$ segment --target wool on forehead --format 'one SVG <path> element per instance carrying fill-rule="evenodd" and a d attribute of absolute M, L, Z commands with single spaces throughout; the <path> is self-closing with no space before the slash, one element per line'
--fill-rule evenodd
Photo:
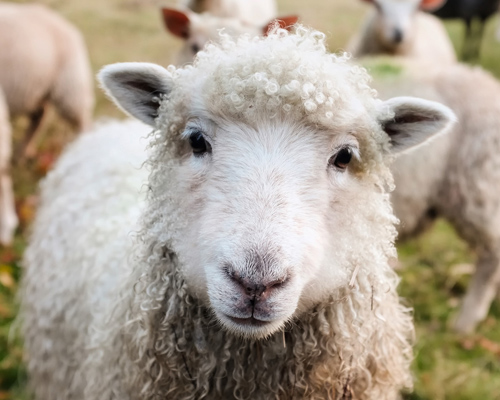
<path fill-rule="evenodd" d="M 209 44 L 204 51 L 200 52 L 193 65 L 172 72 L 182 86 L 191 86 L 194 90 L 183 90 L 190 93 L 199 91 L 204 105 L 210 112 L 238 117 L 250 121 L 256 116 L 274 117 L 280 115 L 289 115 L 298 120 L 321 124 L 326 127 L 345 123 L 373 110 L 377 103 L 376 93 L 369 85 L 371 78 L 363 68 L 350 64 L 346 54 L 339 55 L 328 53 L 324 34 L 298 26 L 294 34 L 282 29 L 276 29 L 266 37 L 254 37 L 244 35 L 236 39 L 222 33 L 219 44 Z"/>

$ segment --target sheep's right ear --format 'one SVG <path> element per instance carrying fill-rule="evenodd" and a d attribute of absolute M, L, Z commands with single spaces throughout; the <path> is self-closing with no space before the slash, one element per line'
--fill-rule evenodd
<path fill-rule="evenodd" d="M 456 121 L 455 114 L 447 107 L 439 103 L 418 98 L 408 97 L 397 97 L 388 100 L 382 103 L 381 114 L 379 121 L 383 129 L 389 137 L 392 145 L 391 151 L 394 153 L 400 153 L 425 142 L 437 134 L 446 132 Z M 389 113 L 392 117 L 386 117 Z"/>
<path fill-rule="evenodd" d="M 159 100 L 160 96 L 168 93 L 172 90 L 173 82 L 171 74 L 164 68 L 155 64 L 145 63 L 119 63 L 106 66 L 98 73 L 98 79 L 102 87 L 108 96 L 126 113 L 144 122 L 149 125 L 154 126 L 156 117 L 158 116 Z"/>

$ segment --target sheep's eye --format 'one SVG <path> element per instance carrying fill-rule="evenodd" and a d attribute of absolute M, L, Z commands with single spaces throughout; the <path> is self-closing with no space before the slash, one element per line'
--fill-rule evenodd
<path fill-rule="evenodd" d="M 200 156 L 208 152 L 211 152 L 211 148 L 210 144 L 206 141 L 203 135 L 200 131 L 194 131 L 189 137 L 189 142 L 192 149 L 194 155 L 196 156 Z"/>
<path fill-rule="evenodd" d="M 192 44 L 191 48 L 193 53 L 196 54 L 200 51 L 200 48 L 198 44 Z"/>
<path fill-rule="evenodd" d="M 345 170 L 350 162 L 352 158 L 352 150 L 348 147 L 344 147 L 335 155 L 330 159 L 330 165 L 334 166 L 340 170 Z"/>

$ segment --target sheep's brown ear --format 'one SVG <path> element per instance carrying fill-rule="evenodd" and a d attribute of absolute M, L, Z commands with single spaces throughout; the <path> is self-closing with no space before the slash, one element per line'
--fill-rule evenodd
<path fill-rule="evenodd" d="M 126 113 L 144 122 L 149 125 L 154 126 L 156 117 L 158 116 L 159 102 L 161 95 L 168 94 L 172 90 L 173 84 L 171 74 L 164 68 L 155 64 L 145 63 L 119 63 L 106 66 L 98 73 L 98 79 L 102 87 L 108 96 Z"/>
<path fill-rule="evenodd" d="M 163 20 L 167 30 L 175 36 L 185 39 L 189 38 L 190 19 L 187 13 L 175 9 L 169 8 L 162 8 L 162 12 Z"/>
<path fill-rule="evenodd" d="M 279 17 L 272 20 L 267 24 L 263 27 L 262 31 L 264 36 L 267 36 L 272 29 L 276 27 L 276 25 L 283 29 L 291 30 L 292 26 L 298 21 L 298 16 L 294 15 L 289 16 Z"/>
<path fill-rule="evenodd" d="M 437 134 L 446 132 L 453 124 L 456 120 L 455 114 L 447 107 L 439 103 L 412 97 L 396 97 L 383 103 L 381 110 L 380 124 L 389 137 L 392 145 L 391 149 L 393 153 L 400 153 L 425 142 Z M 388 114 L 393 116 L 388 118 Z"/>
<path fill-rule="evenodd" d="M 433 11 L 438 9 L 442 7 L 447 0 L 422 0 L 420 4 L 420 8 L 423 10 L 428 11 Z"/>

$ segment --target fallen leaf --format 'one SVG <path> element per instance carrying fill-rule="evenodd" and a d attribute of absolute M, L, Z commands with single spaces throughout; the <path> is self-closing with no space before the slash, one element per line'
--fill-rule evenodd
<path fill-rule="evenodd" d="M 30 224 L 34 217 L 38 201 L 38 197 L 34 195 L 31 195 L 22 200 L 18 206 L 18 210 L 17 210 L 20 221 L 22 225 L 26 225 Z"/>
<path fill-rule="evenodd" d="M 15 281 L 13 277 L 13 272 L 14 274 L 13 268 L 9 265 L 2 264 L 1 266 L 0 264 L 0 283 L 5 287 L 10 289 L 14 287 L 15 285 Z"/>
<path fill-rule="evenodd" d="M 479 346 L 485 350 L 498 356 L 500 356 L 500 343 L 495 342 L 484 337 L 479 337 L 478 342 Z"/>

